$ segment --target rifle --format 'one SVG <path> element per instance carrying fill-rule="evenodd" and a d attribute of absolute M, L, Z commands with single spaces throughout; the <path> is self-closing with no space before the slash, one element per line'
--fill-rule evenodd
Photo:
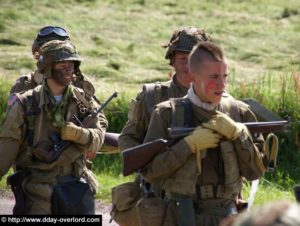
<path fill-rule="evenodd" d="M 48 163 L 55 161 L 60 155 L 64 149 L 68 147 L 72 142 L 71 141 L 61 140 L 59 135 L 56 133 L 51 133 L 50 138 L 54 143 L 53 147 L 50 150 L 46 147 L 42 147 L 45 145 L 38 145 L 40 144 L 35 145 L 33 152 L 37 157 L 47 162 Z M 73 115 L 71 119 L 73 122 L 74 120 L 77 125 L 79 125 L 84 128 L 89 128 L 97 116 L 108 103 L 115 97 L 117 97 L 117 92 L 115 92 L 99 109 L 86 117 L 82 122 L 78 119 L 76 115 Z"/>
<path fill-rule="evenodd" d="M 140 169 L 150 162 L 161 150 L 168 146 L 169 147 L 175 144 L 178 140 L 178 139 L 186 136 L 196 128 L 194 127 L 174 127 L 172 128 L 168 128 L 168 133 L 171 140 L 159 139 L 145 143 L 141 145 L 131 148 L 127 149 L 122 152 L 122 172 L 123 176 L 127 176 Z M 290 119 L 283 121 L 259 122 L 255 122 L 243 123 L 246 125 L 250 132 L 255 133 L 275 132 L 282 131 L 286 125 L 290 123 Z"/>
<path fill-rule="evenodd" d="M 116 133 L 106 132 L 105 134 L 104 143 L 115 147 L 118 147 L 118 139 L 120 134 Z"/>

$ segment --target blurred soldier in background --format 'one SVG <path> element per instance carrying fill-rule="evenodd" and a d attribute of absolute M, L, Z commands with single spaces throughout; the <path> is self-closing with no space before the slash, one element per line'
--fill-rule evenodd
<path fill-rule="evenodd" d="M 254 208 L 250 213 L 246 212 L 238 216 L 232 216 L 227 218 L 220 222 L 220 226 L 300 226 L 300 216 L 299 218 L 300 210 L 300 205 L 289 201 L 283 200 L 275 202 L 265 204 L 259 207 Z"/>

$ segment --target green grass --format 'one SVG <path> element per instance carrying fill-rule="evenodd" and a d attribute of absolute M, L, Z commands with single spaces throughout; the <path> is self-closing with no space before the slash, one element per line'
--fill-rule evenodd
<path fill-rule="evenodd" d="M 263 178 L 261 179 L 260 179 L 258 188 L 254 198 L 253 205 L 254 207 L 262 205 L 269 201 L 288 200 L 295 202 L 295 198 L 294 194 L 293 187 L 285 188 L 278 185 L 269 181 L 264 178 Z M 248 200 L 250 193 L 251 188 L 251 184 L 252 183 L 248 182 L 244 184 L 242 193 L 245 200 Z"/>
<path fill-rule="evenodd" d="M 31 45 L 39 28 L 48 25 L 56 25 L 66 28 L 78 50 L 82 61 L 81 69 L 92 81 L 96 88 L 97 97 L 103 102 L 115 91 L 119 91 L 119 97 L 108 105 L 104 111 L 110 123 L 108 131 L 120 132 L 126 120 L 131 98 L 140 90 L 143 83 L 168 79 L 170 67 L 164 57 L 166 50 L 159 46 L 168 42 L 172 32 L 176 29 L 191 25 L 203 28 L 212 36 L 213 40 L 223 48 L 228 59 L 230 72 L 228 91 L 238 99 L 252 97 L 283 118 L 291 116 L 294 122 L 300 119 L 299 88 L 296 84 L 295 77 L 300 70 L 300 6 L 299 0 L 278 1 L 274 0 L 251 0 L 247 1 L 237 0 L 175 0 L 59 0 L 10 0 L 2 0 L 0 6 L 0 119 L 3 119 L 9 88 L 20 75 L 30 73 L 36 66 L 31 54 Z M 280 199 L 293 199 L 292 185 L 300 182 L 298 166 L 300 162 L 296 141 L 299 125 L 293 123 L 288 137 L 280 137 L 280 150 L 278 155 L 277 170 L 274 174 L 266 174 L 260 183 L 256 198 L 255 204 Z M 110 155 L 98 155 L 94 161 L 94 168 L 101 185 L 97 197 L 108 202 L 110 198 L 110 188 L 129 180 L 133 180 L 133 176 L 124 178 L 120 175 L 121 169 L 119 153 Z M 250 186 L 244 185 L 244 193 L 246 197 Z M 0 182 L 0 187 L 5 187 L 5 177 Z"/>
<path fill-rule="evenodd" d="M 57 0 L 49 1 L 45 0 L 37 1 L 11 0 L 13 1 L 0 1 L 0 30 L 1 34 L 0 47 L 0 75 L 4 77 L 15 78 L 34 69 L 34 63 L 30 54 L 30 47 L 39 28 L 46 25 L 57 25 L 67 28 L 83 62 L 81 67 L 83 72 L 95 78 L 100 86 L 107 83 L 116 84 L 122 80 L 122 87 L 118 87 L 119 92 L 130 89 L 138 90 L 143 80 L 152 79 L 168 80 L 169 63 L 164 59 L 165 50 L 159 47 L 168 41 L 174 29 L 180 28 L 191 25 L 203 28 L 209 33 L 216 42 L 224 48 L 229 59 L 230 65 L 242 79 L 254 77 L 259 71 L 272 70 L 285 70 L 291 65 L 295 66 L 299 65 L 300 11 L 296 10 L 300 5 L 297 0 L 279 1 L 274 0 L 260 1 L 256 0 L 246 1 L 231 0 L 221 1 L 192 0 L 188 1 L 179 0 L 175 1 L 165 0 L 142 1 L 120 0 L 103 0 L 85 1 L 67 0 L 61 1 Z"/>

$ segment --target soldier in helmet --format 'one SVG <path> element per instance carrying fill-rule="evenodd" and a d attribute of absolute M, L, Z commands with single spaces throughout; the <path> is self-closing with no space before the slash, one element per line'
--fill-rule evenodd
<path fill-rule="evenodd" d="M 186 94 L 191 82 L 187 75 L 188 73 L 188 57 L 193 47 L 199 42 L 212 41 L 203 29 L 201 29 L 194 27 L 186 27 L 182 29 L 174 31 L 168 44 L 162 47 L 168 48 L 164 59 L 170 60 L 170 65 L 175 69 L 175 73 L 172 77 L 172 80 L 165 82 L 158 82 L 150 84 L 145 84 L 143 87 L 143 91 L 139 93 L 135 99 L 132 99 L 130 110 L 128 114 L 128 120 L 120 135 L 118 142 L 120 150 L 122 151 L 126 149 L 143 143 L 150 119 L 151 113 L 155 105 L 172 97 L 181 97 Z"/>
<path fill-rule="evenodd" d="M 43 84 L 25 92 L 15 94 L 8 104 L 9 109 L 2 123 L 2 129 L 0 135 L 0 179 L 5 175 L 10 167 L 15 164 L 18 171 L 26 172 L 26 176 L 18 189 L 25 196 L 24 201 L 17 198 L 14 213 L 19 214 L 94 214 L 94 200 L 93 195 L 97 190 L 97 181 L 95 177 L 86 167 L 86 158 L 93 157 L 103 144 L 104 136 L 107 126 L 107 121 L 102 111 L 98 114 L 86 129 L 72 122 L 71 118 L 75 115 L 81 121 L 88 115 L 94 112 L 100 106 L 93 98 L 89 100 L 85 99 L 86 94 L 82 89 L 75 87 L 71 84 L 73 74 L 78 70 L 81 62 L 78 57 L 75 47 L 68 41 L 53 40 L 46 43 L 39 49 L 37 57 L 38 72 L 42 74 L 45 79 Z M 57 144 L 63 139 L 67 144 L 61 153 L 53 158 L 48 159 L 48 154 L 53 153 L 54 147 L 61 148 Z M 65 189 L 70 189 L 68 203 L 64 201 L 67 197 L 63 197 Z M 71 192 L 75 186 L 78 190 Z"/>
<path fill-rule="evenodd" d="M 57 26 L 47 26 L 42 28 L 41 28 L 39 32 L 33 42 L 32 47 L 32 53 L 34 58 L 37 59 L 38 52 L 41 46 L 47 42 L 54 40 L 59 40 L 63 41 L 66 40 L 70 40 L 70 36 L 64 28 Z M 27 75 L 24 75 L 17 79 L 16 82 L 10 90 L 10 94 L 16 93 L 29 90 L 34 88 L 38 85 L 42 83 L 43 79 L 43 75 L 36 70 Z M 72 77 L 72 84 L 77 87 L 83 88 L 85 83 L 86 89 L 93 89 L 93 86 L 87 80 L 86 76 L 83 76 L 79 69 L 77 70 Z"/>
<path fill-rule="evenodd" d="M 188 60 L 189 54 L 195 45 L 200 42 L 207 42 L 212 41 L 205 31 L 196 27 L 186 27 L 182 29 L 174 31 L 168 44 L 162 47 L 168 48 L 165 57 L 165 59 L 169 60 L 171 66 L 175 69 L 175 73 L 172 77 L 172 80 L 165 82 L 157 82 L 149 84 L 144 84 L 142 92 L 139 93 L 136 98 L 132 100 L 128 116 L 128 120 L 119 137 L 118 143 L 120 151 L 142 144 L 144 140 L 149 124 L 152 111 L 155 105 L 159 103 L 167 100 L 172 97 L 182 97 L 186 94 L 191 82 L 188 76 Z M 156 197 L 163 198 L 163 192 L 159 184 L 154 183 L 150 184 L 142 180 L 142 185 L 149 195 L 149 198 L 155 190 Z M 146 221 L 148 220 L 143 216 L 139 216 Z M 135 218 L 135 213 L 134 216 L 126 215 L 131 218 Z M 135 180 L 139 182 L 139 175 Z"/>
<path fill-rule="evenodd" d="M 245 103 L 236 100 L 225 92 L 228 72 L 226 58 L 221 48 L 210 42 L 200 42 L 191 52 L 189 58 L 189 75 L 192 84 L 185 97 L 179 98 L 174 98 L 156 105 L 152 113 L 150 122 L 144 142 L 148 142 L 160 139 L 170 139 L 167 128 L 176 127 L 196 127 L 193 132 L 187 136 L 179 139 L 174 143 L 157 154 L 152 161 L 142 169 L 141 173 L 145 180 L 151 183 L 160 183 L 162 188 L 165 192 L 165 198 L 170 202 L 170 217 L 171 225 L 190 226 L 197 225 L 202 226 L 206 225 L 215 226 L 219 225 L 220 220 L 229 215 L 236 214 L 238 195 L 242 190 L 243 177 L 247 180 L 253 180 L 261 177 L 266 170 L 266 157 L 263 153 L 264 141 L 261 134 L 251 134 L 242 122 L 256 121 L 255 115 Z"/>
<path fill-rule="evenodd" d="M 65 29 L 57 26 L 47 26 L 42 28 L 41 28 L 37 36 L 34 40 L 32 46 L 32 53 L 34 58 L 36 58 L 36 56 L 41 46 L 45 43 L 52 40 L 70 40 L 70 36 L 69 35 Z M 11 94 L 29 90 L 34 88 L 38 85 L 42 83 L 43 79 L 43 77 L 41 73 L 40 72 L 39 74 L 37 70 L 27 75 L 24 75 L 17 79 L 15 84 L 13 86 L 10 91 Z"/>

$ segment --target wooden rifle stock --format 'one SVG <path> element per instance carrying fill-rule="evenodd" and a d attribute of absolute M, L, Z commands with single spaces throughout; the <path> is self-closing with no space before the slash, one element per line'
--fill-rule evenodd
<path fill-rule="evenodd" d="M 173 140 L 166 140 L 160 139 L 139 145 L 135 147 L 127 149 L 122 152 L 122 175 L 127 176 L 140 169 L 150 162 L 160 151 L 166 147 L 174 144 L 174 139 L 184 137 L 186 136 L 196 128 L 194 127 L 175 127 L 171 128 L 168 128 L 168 132 L 169 136 Z M 284 126 L 290 123 L 290 119 L 284 121 L 259 122 L 253 122 L 243 123 L 246 125 L 250 132 L 254 133 L 277 132 L 283 130 Z"/>
<path fill-rule="evenodd" d="M 118 147 L 118 139 L 120 134 L 116 133 L 106 132 L 105 134 L 104 143 L 115 147 Z"/>
<path fill-rule="evenodd" d="M 127 149 L 122 152 L 122 173 L 124 176 L 128 176 L 148 163 L 164 148 L 168 146 L 173 141 L 170 141 L 162 139 L 158 139 L 158 140 L 153 141 L 139 145 L 135 147 Z"/>

